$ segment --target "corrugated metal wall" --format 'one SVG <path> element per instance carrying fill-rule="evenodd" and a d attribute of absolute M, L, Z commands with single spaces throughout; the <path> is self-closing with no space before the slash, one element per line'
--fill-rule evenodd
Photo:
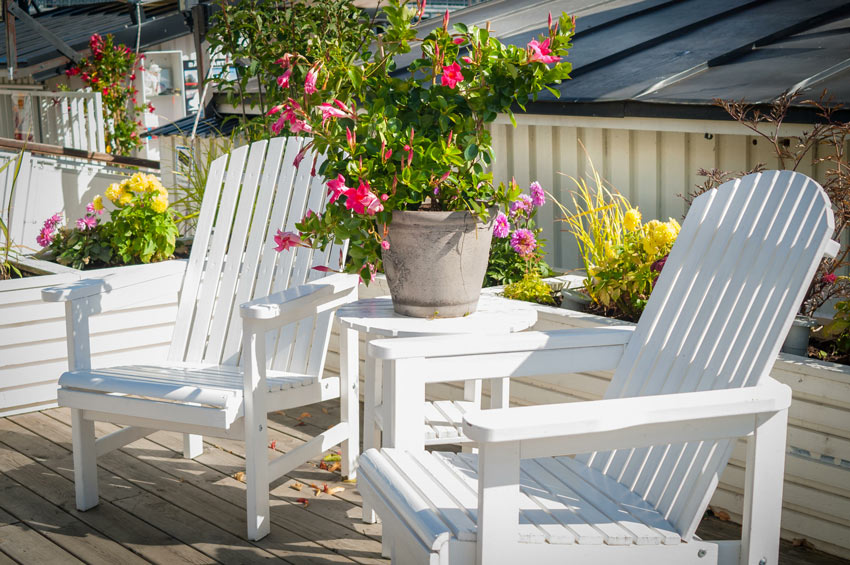
<path fill-rule="evenodd" d="M 569 194 L 576 184 L 569 178 L 589 178 L 590 162 L 609 184 L 638 206 L 645 220 L 675 218 L 680 221 L 685 212 L 685 202 L 681 196 L 705 180 L 697 174 L 698 169 L 749 170 L 760 162 L 773 169 L 779 166 L 773 148 L 763 139 L 748 135 L 750 131 L 737 123 L 690 120 L 624 118 L 593 118 L 560 116 L 518 115 L 516 128 L 505 118 L 498 119 L 492 127 L 494 154 L 494 182 L 505 182 L 514 177 L 523 188 L 536 179 L 565 206 L 572 201 Z M 537 219 L 547 241 L 547 261 L 559 271 L 580 267 L 573 236 L 564 231 L 557 208 L 548 203 L 538 213 Z M 826 166 L 822 165 L 814 169 L 808 159 L 796 169 L 821 181 Z M 783 127 L 782 135 L 797 135 L 804 129 L 798 126 Z"/>

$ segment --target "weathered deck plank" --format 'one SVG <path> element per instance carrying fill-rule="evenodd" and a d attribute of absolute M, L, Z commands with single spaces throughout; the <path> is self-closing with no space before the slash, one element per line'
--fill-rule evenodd
<path fill-rule="evenodd" d="M 272 485 L 272 534 L 256 543 L 245 539 L 245 485 L 232 476 L 244 468 L 244 448 L 241 442 L 206 438 L 203 455 L 190 462 L 182 458 L 182 436 L 160 431 L 99 459 L 100 505 L 84 513 L 75 510 L 70 435 L 70 413 L 65 409 L 52 410 L 0 419 L 0 565 L 8 563 L 194 563 L 251 563 L 259 560 L 298 563 L 387 563 L 380 556 L 380 525 L 361 524 L 361 500 L 355 485 L 341 482 L 339 475 L 318 468 L 318 460 L 303 465 Z M 330 402 L 290 413 L 273 413 L 269 428 L 276 452 L 287 452 L 338 420 L 338 403 Z M 850 562 L 815 551 L 784 543 L 779 562 L 784 565 L 846 565 Z M 707 518 L 698 533 L 707 539 L 738 536 L 735 525 Z M 332 496 L 315 496 L 309 483 L 347 489 Z M 115 426 L 98 424 L 99 434 L 111 431 Z M 304 485 L 300 492 L 290 487 L 297 481 Z M 301 497 L 310 501 L 306 508 L 296 501 Z M 300 417 L 305 410 L 310 416 Z"/>

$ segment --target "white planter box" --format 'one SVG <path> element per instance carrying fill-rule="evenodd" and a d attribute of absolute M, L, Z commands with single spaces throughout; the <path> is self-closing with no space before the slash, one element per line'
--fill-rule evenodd
<path fill-rule="evenodd" d="M 0 281 L 0 417 L 55 406 L 58 376 L 67 369 L 65 310 L 63 303 L 46 303 L 41 301 L 40 289 L 81 279 L 99 277 L 120 269 L 140 269 L 173 273 L 185 269 L 188 262 L 181 260 L 87 271 L 80 271 L 41 261 L 27 260 L 26 265 L 52 274 Z M 159 297 L 93 316 L 91 320 L 93 366 L 153 361 L 164 358 L 168 350 L 176 316 L 179 282 L 164 284 Z"/>

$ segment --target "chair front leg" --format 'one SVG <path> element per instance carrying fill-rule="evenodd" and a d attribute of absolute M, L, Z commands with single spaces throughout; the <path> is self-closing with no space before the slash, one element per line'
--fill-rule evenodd
<path fill-rule="evenodd" d="M 748 438 L 741 552 L 740 561 L 741 565 L 762 563 L 766 565 L 776 565 L 778 561 L 779 543 L 788 412 L 786 409 L 773 414 L 757 415 L 755 433 Z"/>
<path fill-rule="evenodd" d="M 479 455 L 478 512 L 478 522 L 475 565 L 485 565 L 489 563 L 511 563 L 519 561 L 520 556 L 517 552 L 519 529 L 519 505 L 520 451 L 518 442 L 506 442 L 502 443 L 483 443 L 480 447 Z"/>
<path fill-rule="evenodd" d="M 265 338 L 263 334 L 252 332 L 246 326 L 243 349 L 245 362 L 244 373 L 244 395 L 243 399 L 244 413 L 244 430 L 246 453 L 247 519 L 247 535 L 250 540 L 258 540 L 270 533 L 270 521 L 267 418 L 265 395 L 266 391 Z"/>
<path fill-rule="evenodd" d="M 193 459 L 199 456 L 203 453 L 203 436 L 195 434 L 183 434 L 183 456 L 187 459 Z"/>
<path fill-rule="evenodd" d="M 96 440 L 94 428 L 94 421 L 83 418 L 83 411 L 79 409 L 71 409 L 72 419 L 72 438 L 74 473 L 76 497 L 76 506 L 78 510 L 83 511 L 90 509 L 98 504 L 98 493 L 96 455 Z"/>
<path fill-rule="evenodd" d="M 342 328 L 340 338 L 340 420 L 348 424 L 347 439 L 341 443 L 341 474 L 348 479 L 356 479 L 356 464 L 359 453 L 359 390 L 358 331 L 348 328 Z M 365 429 L 363 433 L 369 433 Z"/>

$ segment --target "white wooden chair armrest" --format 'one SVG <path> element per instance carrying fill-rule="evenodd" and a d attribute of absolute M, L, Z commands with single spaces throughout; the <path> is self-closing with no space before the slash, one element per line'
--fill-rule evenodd
<path fill-rule="evenodd" d="M 473 441 L 495 443 L 519 441 L 523 444 L 523 457 L 542 455 L 541 451 L 548 442 L 552 451 L 562 455 L 592 451 L 645 446 L 691 440 L 739 437 L 752 431 L 755 415 L 774 413 L 787 409 L 791 402 L 791 388 L 768 377 L 760 386 L 651 396 L 619 398 L 593 401 L 491 410 L 470 413 L 464 416 L 464 433 Z"/>
<path fill-rule="evenodd" d="M 278 327 L 314 314 L 318 311 L 330 309 L 350 301 L 356 300 L 359 279 L 356 275 L 336 274 L 244 303 L 240 307 L 240 314 L 244 321 L 255 320 L 263 327 Z"/>
<path fill-rule="evenodd" d="M 125 289 L 132 288 L 135 294 L 139 285 L 146 285 L 152 283 L 161 283 L 165 279 L 177 276 L 182 277 L 186 268 L 186 260 L 176 260 L 165 263 L 152 274 L 149 269 L 129 267 L 116 271 L 102 277 L 85 278 L 62 285 L 44 288 L 41 292 L 42 300 L 48 302 L 61 302 L 81 299 Z M 137 267 L 145 267 L 143 264 Z"/>
<path fill-rule="evenodd" d="M 534 352 L 618 345 L 626 345 L 633 334 L 634 326 L 611 326 L 608 327 L 571 329 L 491 335 L 471 334 L 387 339 L 373 340 L 369 346 L 369 354 L 378 359 L 431 358 L 494 354 L 499 353 Z"/>

